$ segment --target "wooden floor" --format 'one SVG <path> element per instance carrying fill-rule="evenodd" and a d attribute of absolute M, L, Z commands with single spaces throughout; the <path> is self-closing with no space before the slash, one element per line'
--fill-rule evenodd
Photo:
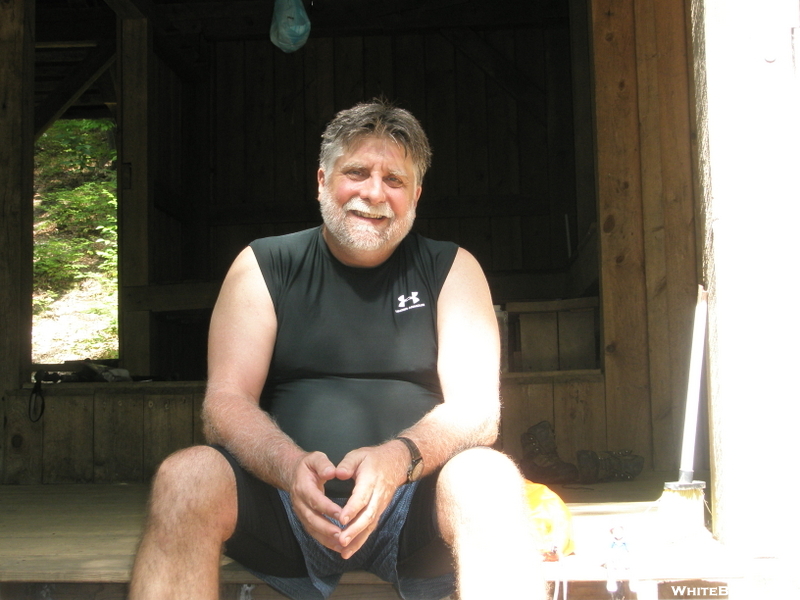
<path fill-rule="evenodd" d="M 146 509 L 147 488 L 143 485 L 92 485 L 0 486 L 0 600 L 91 598 L 123 598 Z M 727 582 L 740 576 L 742 570 L 736 558 L 725 552 L 702 526 L 702 506 L 697 513 L 698 501 L 693 501 L 690 518 L 663 503 L 663 484 L 670 474 L 646 473 L 634 482 L 601 484 L 590 486 L 551 486 L 569 505 L 573 515 L 575 554 L 544 566 L 549 581 L 570 581 L 570 598 L 608 597 L 603 589 L 607 571 L 602 567 L 608 554 L 611 526 L 623 525 L 635 564 L 632 578 L 644 581 L 639 597 L 659 598 L 654 582 L 697 580 Z M 232 561 L 227 561 L 222 567 L 223 596 L 233 598 L 281 598 Z M 396 598 L 390 587 L 366 574 L 349 574 L 333 598 Z M 700 519 L 687 527 L 680 521 Z"/>

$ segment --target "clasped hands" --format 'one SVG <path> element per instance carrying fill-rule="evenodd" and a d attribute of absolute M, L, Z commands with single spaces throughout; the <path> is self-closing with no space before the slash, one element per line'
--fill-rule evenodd
<path fill-rule="evenodd" d="M 349 452 L 338 465 L 334 465 L 323 452 L 306 453 L 295 466 L 293 479 L 289 491 L 294 510 L 307 532 L 324 546 L 339 553 L 343 558 L 348 559 L 358 551 L 378 524 L 381 516 L 391 501 L 397 488 L 405 481 L 404 460 L 407 464 L 407 450 L 401 442 L 388 442 L 380 446 L 361 448 Z M 335 478 L 342 480 L 354 479 L 355 485 L 353 491 L 344 508 L 338 505 L 324 494 L 324 484 Z M 341 523 L 341 528 L 326 517 L 332 518 Z"/>

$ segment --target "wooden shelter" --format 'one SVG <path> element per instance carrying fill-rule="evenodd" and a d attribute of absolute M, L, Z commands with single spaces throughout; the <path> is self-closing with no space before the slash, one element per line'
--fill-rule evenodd
<path fill-rule="evenodd" d="M 273 1 L 85 0 L 13 0 L 0 3 L 0 376 L 3 424 L 0 469 L 3 484 L 144 481 L 168 451 L 199 439 L 196 417 L 205 371 L 205 334 L 216 291 L 232 258 L 253 238 L 301 229 L 319 222 L 314 175 L 321 130 L 336 111 L 381 94 L 418 115 L 434 146 L 433 166 L 425 182 L 416 229 L 431 237 L 455 240 L 476 255 L 486 270 L 501 323 L 506 323 L 508 368 L 503 376 L 503 447 L 519 459 L 519 434 L 540 419 L 553 421 L 562 454 L 569 459 L 578 449 L 629 449 L 646 457 L 647 470 L 677 470 L 697 284 L 712 288 L 711 331 L 723 326 L 715 316 L 715 251 L 710 240 L 711 141 L 707 89 L 729 90 L 722 75 L 707 80 L 706 64 L 726 70 L 720 53 L 737 44 L 709 22 L 706 7 L 726 18 L 746 12 L 741 3 L 706 0 L 306 0 L 312 35 L 302 50 L 286 55 L 268 39 Z M 103 385 L 57 390 L 38 424 L 26 420 L 30 362 L 32 226 L 31 183 L 33 142 L 56 118 L 110 116 L 117 120 L 120 239 L 120 361 L 133 375 L 182 380 L 150 386 Z M 701 427 L 696 463 L 698 469 L 719 468 L 721 429 Z M 793 19 L 769 10 L 771 27 Z M 721 380 L 712 380 L 712 405 Z M 776 46 L 780 62 L 792 54 Z M 722 360 L 712 344 L 711 360 Z"/>

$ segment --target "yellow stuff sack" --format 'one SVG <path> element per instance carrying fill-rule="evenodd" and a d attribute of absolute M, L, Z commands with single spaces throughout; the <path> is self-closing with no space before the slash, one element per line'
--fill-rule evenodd
<path fill-rule="evenodd" d="M 525 493 L 529 510 L 529 520 L 538 542 L 539 548 L 545 559 L 549 561 L 558 560 L 558 557 L 570 554 L 574 551 L 574 543 L 572 537 L 572 525 L 571 514 L 567 506 L 557 494 L 544 485 L 525 480 Z"/>

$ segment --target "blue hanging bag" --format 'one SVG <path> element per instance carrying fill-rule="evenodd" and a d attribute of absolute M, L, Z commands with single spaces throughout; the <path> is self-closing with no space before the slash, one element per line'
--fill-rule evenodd
<path fill-rule="evenodd" d="M 273 16 L 270 31 L 270 40 L 279 48 L 288 54 L 301 48 L 306 42 L 310 32 L 311 24 L 303 4 L 302 0 L 275 0 Z"/>

